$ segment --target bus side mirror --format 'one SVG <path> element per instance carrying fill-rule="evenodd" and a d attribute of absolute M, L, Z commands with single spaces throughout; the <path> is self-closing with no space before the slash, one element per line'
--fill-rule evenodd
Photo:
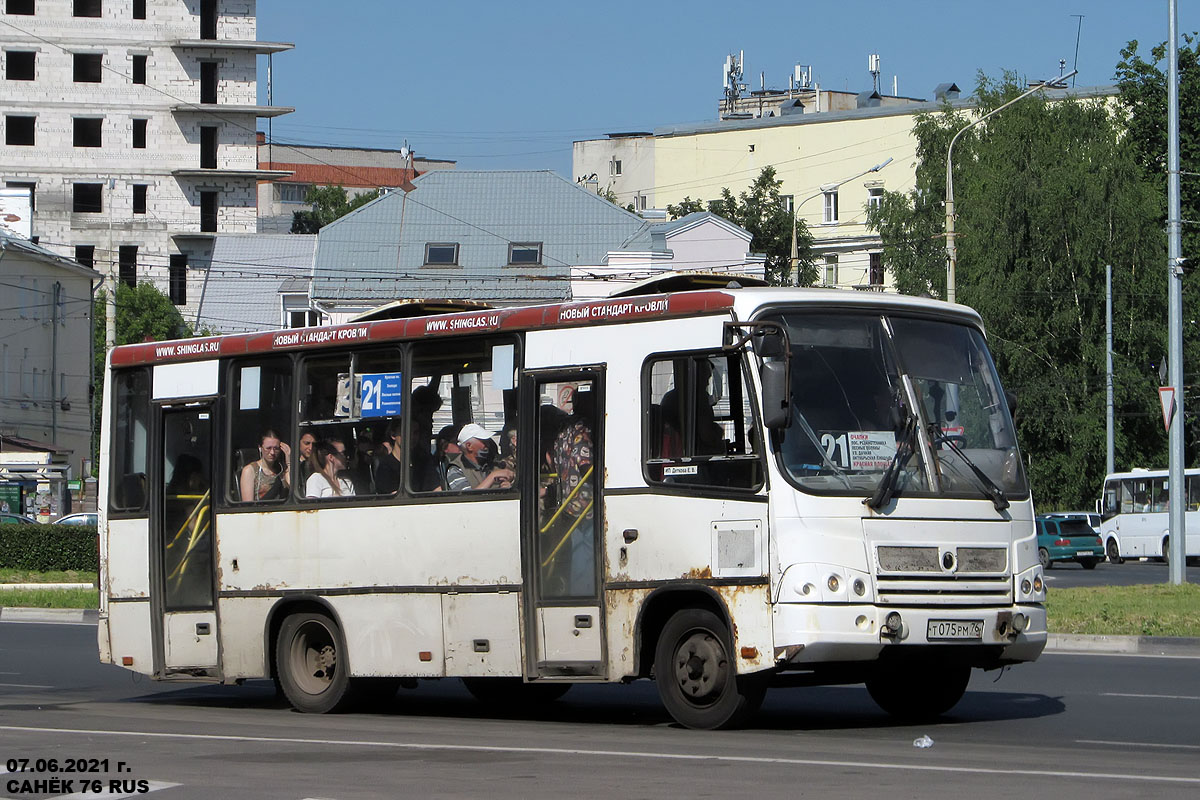
<path fill-rule="evenodd" d="M 780 358 L 787 356 L 788 346 L 787 341 L 782 329 L 774 326 L 764 329 L 760 329 L 755 332 L 752 337 L 755 352 L 761 359 Z"/>
<path fill-rule="evenodd" d="M 761 372 L 763 411 L 763 423 L 766 429 L 782 429 L 788 427 L 791 418 L 790 409 L 790 384 L 788 372 L 788 365 L 786 361 L 764 361 L 761 366 Z"/>

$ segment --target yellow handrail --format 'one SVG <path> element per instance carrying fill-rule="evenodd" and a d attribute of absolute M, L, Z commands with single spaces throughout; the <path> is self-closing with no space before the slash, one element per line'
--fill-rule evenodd
<path fill-rule="evenodd" d="M 541 564 L 543 568 L 548 566 L 575 530 L 591 511 L 593 507 L 593 502 L 589 502 L 581 514 L 576 519 L 547 557 Z"/>
<path fill-rule="evenodd" d="M 554 515 L 548 520 L 544 526 L 540 528 L 539 533 L 543 533 L 547 532 L 561 514 L 567 505 L 585 485 L 593 471 L 593 467 L 590 466 L 580 480 L 564 500 L 559 505 Z"/>

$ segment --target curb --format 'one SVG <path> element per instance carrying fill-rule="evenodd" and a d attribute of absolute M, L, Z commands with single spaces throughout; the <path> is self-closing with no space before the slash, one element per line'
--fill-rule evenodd
<path fill-rule="evenodd" d="M 1135 636 L 1058 634 L 1050 633 L 1047 637 L 1046 652 L 1102 654 L 1161 655 L 1200 658 L 1200 638 Z"/>
<path fill-rule="evenodd" d="M 5 583 L 0 585 L 0 592 L 7 590 L 27 590 L 50 589 L 54 590 L 75 589 L 81 589 L 83 590 L 96 588 L 94 584 L 90 583 Z"/>
<path fill-rule="evenodd" d="M 77 623 L 95 623 L 98 619 L 98 609 L 53 609 L 13 607 L 0 607 L 0 621 L 7 622 Z"/>

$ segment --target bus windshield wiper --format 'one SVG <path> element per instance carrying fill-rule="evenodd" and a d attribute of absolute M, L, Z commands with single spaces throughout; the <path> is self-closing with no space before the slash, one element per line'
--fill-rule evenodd
<path fill-rule="evenodd" d="M 869 507 L 876 510 L 887 504 L 894 495 L 899 482 L 899 478 L 904 472 L 906 465 L 915 452 L 914 441 L 918 428 L 916 416 L 910 412 L 906 416 L 901 432 L 897 439 L 897 448 L 873 495 L 862 501 Z"/>
<path fill-rule="evenodd" d="M 1010 505 L 1003 490 L 984 472 L 968 458 L 952 437 L 942 434 L 939 429 L 931 438 L 933 444 L 945 443 L 955 454 L 972 472 L 978 486 L 987 498 L 991 499 L 996 510 L 1001 511 Z M 932 425 L 931 433 L 936 426 Z"/>

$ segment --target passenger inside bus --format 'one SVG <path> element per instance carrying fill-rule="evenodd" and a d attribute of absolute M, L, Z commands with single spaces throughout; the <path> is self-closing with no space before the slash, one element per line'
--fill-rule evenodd
<path fill-rule="evenodd" d="M 306 497 L 313 498 L 346 497 L 355 495 L 355 489 L 351 480 L 346 474 L 347 461 L 344 444 L 340 439 L 332 438 L 317 444 L 314 450 L 317 461 L 321 469 L 310 476 L 306 484 Z"/>
<path fill-rule="evenodd" d="M 288 472 L 288 461 L 291 449 L 273 429 L 267 429 L 261 436 L 258 450 L 259 458 L 243 467 L 240 472 L 239 479 L 240 497 L 243 502 L 250 502 L 280 499 L 285 497 L 290 486 L 290 478 Z"/>
<path fill-rule="evenodd" d="M 490 434 L 481 426 L 475 423 L 468 423 L 459 431 L 458 442 L 461 452 L 450 460 L 447 469 L 447 482 L 449 491 L 459 491 L 501 489 L 510 487 L 515 476 L 512 471 L 503 467 L 492 467 L 492 442 Z"/>
<path fill-rule="evenodd" d="M 453 425 L 447 425 L 440 429 L 436 436 L 434 465 L 437 472 L 439 490 L 448 490 L 447 473 L 450 461 L 462 452 L 457 443 L 457 428 Z"/>
<path fill-rule="evenodd" d="M 542 455 L 553 477 L 551 485 L 544 494 L 539 524 L 542 537 L 542 560 L 543 579 L 550 594 L 584 596 L 593 594 L 595 586 L 593 460 L 592 420 L 594 408 L 594 394 L 588 391 L 579 391 L 574 395 L 573 414 L 566 416 L 543 414 Z"/>
<path fill-rule="evenodd" d="M 313 449 L 316 442 L 316 435 L 306 430 L 299 438 L 297 448 L 298 456 L 299 480 L 302 485 L 306 483 L 309 476 L 318 469 L 313 459 Z"/>

